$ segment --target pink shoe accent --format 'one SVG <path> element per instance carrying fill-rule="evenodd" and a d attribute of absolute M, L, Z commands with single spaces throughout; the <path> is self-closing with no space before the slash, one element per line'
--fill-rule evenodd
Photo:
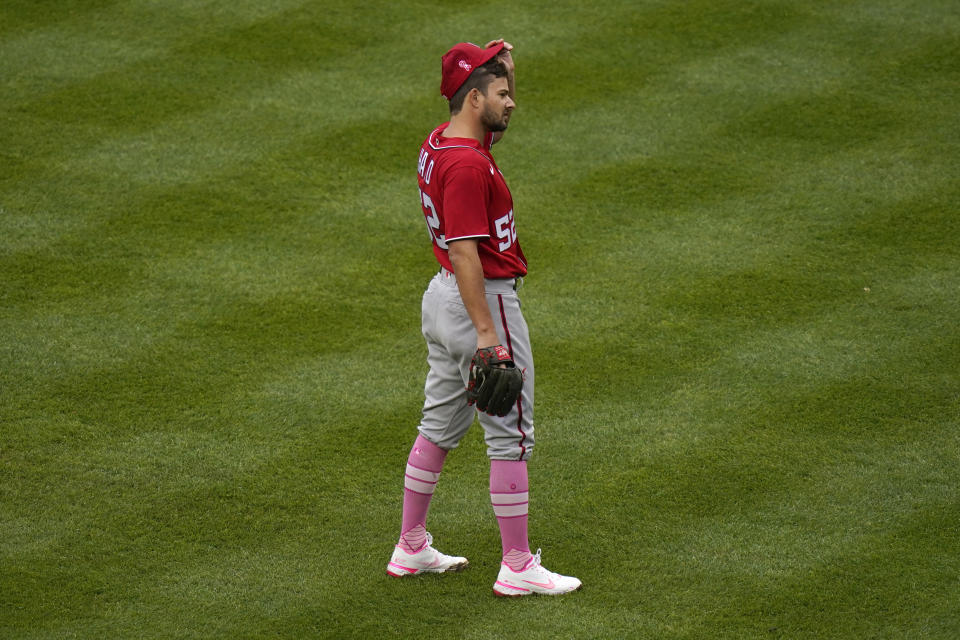
<path fill-rule="evenodd" d="M 520 592 L 523 592 L 512 595 L 523 595 L 531 590 L 508 584 L 498 580 L 495 584 L 495 586 L 498 586 L 504 589 L 508 589 Z M 504 593 L 497 591 L 495 588 L 494 591 L 495 595 L 500 596 L 509 596 L 513 594 Z"/>
<path fill-rule="evenodd" d="M 387 573 L 394 577 L 402 577 L 408 574 L 416 572 L 415 570 L 401 565 L 391 561 L 388 565 Z M 393 572 L 389 569 L 392 567 L 402 570 L 402 573 Z"/>
<path fill-rule="evenodd" d="M 555 582 L 551 579 L 545 583 L 541 583 L 533 581 L 527 580 L 522 581 L 531 585 L 540 587 L 548 589 L 554 589 L 556 586 Z"/>

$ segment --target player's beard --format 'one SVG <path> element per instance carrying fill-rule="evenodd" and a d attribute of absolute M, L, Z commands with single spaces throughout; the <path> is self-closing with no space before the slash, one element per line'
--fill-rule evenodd
<path fill-rule="evenodd" d="M 499 116 L 491 108 L 485 107 L 481 115 L 481 122 L 487 131 L 494 132 L 500 132 L 505 130 L 508 125 L 509 115 L 510 111 L 504 110 Z"/>

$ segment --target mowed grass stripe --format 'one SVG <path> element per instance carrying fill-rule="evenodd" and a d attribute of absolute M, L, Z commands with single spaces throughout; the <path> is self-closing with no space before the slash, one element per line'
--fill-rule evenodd
<path fill-rule="evenodd" d="M 26 0 L 8 0 L 0 9 L 0 34 L 12 40 L 14 36 L 18 36 L 44 29 L 65 21 L 79 21 L 83 15 L 93 12 L 104 11 L 117 4 L 116 0 L 74 0 L 62 3 L 58 11 L 44 3 L 37 3 Z"/>
<path fill-rule="evenodd" d="M 129 2 L 71 2 L 69 7 L 60 7 L 58 11 L 42 5 L 18 7 L 11 15 L 23 17 L 28 9 L 33 9 L 34 15 L 23 21 L 16 35 L 8 33 L 0 45 L 0 72 L 12 81 L 13 92 L 6 94 L 3 99 L 11 104 L 32 98 L 38 90 L 48 94 L 67 88 L 81 80 L 88 80 L 167 55 L 191 41 L 200 42 L 210 37 L 211 32 L 249 29 L 280 14 L 292 12 L 304 4 L 303 0 L 280 0 L 268 4 L 253 2 L 167 2 L 161 6 L 147 0 L 136 0 Z"/>

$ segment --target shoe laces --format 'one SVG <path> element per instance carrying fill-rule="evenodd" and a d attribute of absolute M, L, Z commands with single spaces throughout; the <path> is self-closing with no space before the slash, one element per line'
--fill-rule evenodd
<path fill-rule="evenodd" d="M 542 566 L 541 559 L 542 550 L 538 548 L 536 553 L 532 557 L 526 569 L 531 569 L 538 568 L 553 580 L 558 580 L 564 577 Z"/>

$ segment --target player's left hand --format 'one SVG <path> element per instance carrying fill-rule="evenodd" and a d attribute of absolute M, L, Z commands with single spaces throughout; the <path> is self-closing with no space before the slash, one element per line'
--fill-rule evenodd
<path fill-rule="evenodd" d="M 501 345 L 477 349 L 471 362 L 467 392 L 468 405 L 476 404 L 477 408 L 491 415 L 504 416 L 513 408 L 522 390 L 523 382 L 523 373 L 515 364 L 506 348 Z"/>

